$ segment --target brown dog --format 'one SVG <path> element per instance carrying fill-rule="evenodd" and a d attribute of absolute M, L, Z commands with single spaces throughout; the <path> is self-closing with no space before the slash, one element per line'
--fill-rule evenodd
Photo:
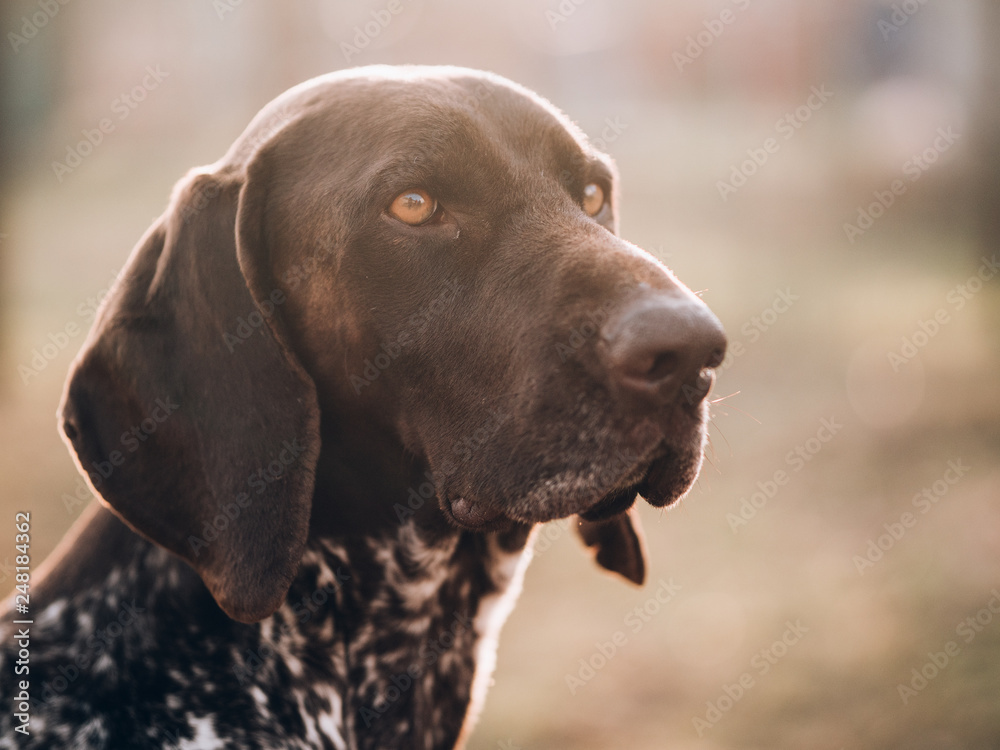
<path fill-rule="evenodd" d="M 726 346 L 721 326 L 705 305 L 652 256 L 617 237 L 616 175 L 612 164 L 550 103 L 497 76 L 462 69 L 377 67 L 335 73 L 297 86 L 264 108 L 223 159 L 182 179 L 166 212 L 142 238 L 74 366 L 62 405 L 62 427 L 82 469 L 108 509 L 94 508 L 36 589 L 32 671 L 34 731 L 18 747 L 159 748 L 451 748 L 469 728 L 492 666 L 498 629 L 519 588 L 534 524 L 575 514 L 600 564 L 638 583 L 645 576 L 641 536 L 628 512 L 638 494 L 657 507 L 674 502 L 692 485 L 702 461 L 709 390 Z M 17 694 L 9 649 L 0 670 L 3 698 Z M 17 726 L 7 712 L 4 737 Z"/>

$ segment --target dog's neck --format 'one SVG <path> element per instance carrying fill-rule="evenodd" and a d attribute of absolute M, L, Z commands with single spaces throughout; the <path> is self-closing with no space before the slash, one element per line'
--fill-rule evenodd
<path fill-rule="evenodd" d="M 526 534 L 521 530 L 504 534 L 455 533 L 448 536 L 426 536 L 411 518 L 397 526 L 395 541 L 360 539 L 349 542 L 313 538 L 285 605 L 262 627 L 262 634 L 280 648 L 299 640 L 344 667 L 345 732 L 361 747 L 387 747 L 404 735 L 414 737 L 414 747 L 452 747 L 472 712 L 477 711 L 492 669 L 499 629 L 517 595 L 530 554 L 525 552 Z M 360 683 L 349 676 L 361 674 Z"/>
<path fill-rule="evenodd" d="M 259 723 L 261 711 L 275 722 L 275 731 L 342 738 L 350 748 L 400 747 L 399 736 L 411 737 L 413 748 L 452 747 L 472 721 L 492 671 L 499 628 L 514 602 L 530 555 L 527 526 L 489 534 L 460 531 L 445 521 L 433 497 L 422 504 L 408 500 L 408 473 L 375 472 L 380 482 L 393 485 L 396 503 L 376 507 L 359 493 L 385 491 L 386 487 L 362 487 L 354 472 L 343 472 L 344 462 L 323 454 L 317 473 L 315 521 L 300 569 L 282 608 L 258 625 L 243 625 L 224 616 L 195 574 L 185 563 L 133 533 L 104 508 L 88 510 L 84 531 L 41 586 L 41 606 L 56 605 L 35 632 L 40 654 L 58 651 L 44 647 L 47 638 L 65 645 L 78 638 L 80 653 L 92 653 L 84 620 L 104 633 L 127 607 L 129 620 L 103 652 L 120 666 L 106 673 L 108 696 L 142 680 L 126 671 L 143 663 L 136 653 L 171 654 L 169 664 L 176 681 L 135 694 L 136 705 L 150 706 L 152 723 L 181 738 L 195 721 L 170 715 L 170 693 L 184 694 L 184 703 L 202 706 L 219 737 L 238 736 L 240 720 Z M 236 711 L 216 713 L 214 694 L 254 695 L 256 703 L 242 720 Z M 210 643 L 239 644 L 224 654 L 205 651 Z M 74 684 L 64 693 L 50 696 L 50 701 L 73 701 Z M 100 690 L 90 683 L 91 698 L 100 703 Z M 212 683 L 197 676 L 211 673 Z"/>
<path fill-rule="evenodd" d="M 310 534 L 312 538 L 367 537 L 394 539 L 401 524 L 413 519 L 421 529 L 424 537 L 442 538 L 456 536 L 459 531 L 446 521 L 435 496 L 432 475 L 424 461 L 407 450 L 392 431 L 353 415 L 330 416 L 325 413 L 321 426 L 321 448 L 316 468 Z"/>
<path fill-rule="evenodd" d="M 306 642 L 320 644 L 345 665 L 346 674 L 363 674 L 363 680 L 344 685 L 346 732 L 362 747 L 388 747 L 403 734 L 413 737 L 413 747 L 451 747 L 477 712 L 493 669 L 498 632 L 517 596 L 530 555 L 530 528 L 519 524 L 497 534 L 460 531 L 444 519 L 424 465 L 396 447 L 397 461 L 376 467 L 364 465 L 364 457 L 393 455 L 389 445 L 370 445 L 385 438 L 377 433 L 362 430 L 336 436 L 325 435 L 316 475 L 312 527 L 302 567 L 285 605 L 263 629 L 273 639 L 273 629 L 297 620 Z M 334 606 L 321 608 L 328 599 Z"/>

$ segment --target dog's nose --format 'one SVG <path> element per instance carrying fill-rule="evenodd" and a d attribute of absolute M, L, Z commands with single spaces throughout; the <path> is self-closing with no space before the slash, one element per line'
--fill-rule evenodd
<path fill-rule="evenodd" d="M 685 290 L 684 293 L 661 292 L 651 293 L 631 302 L 602 328 L 602 344 L 599 348 L 611 381 L 620 391 L 638 397 L 643 405 L 656 407 L 673 403 L 678 397 L 689 407 L 696 407 L 707 395 L 714 381 L 714 369 L 721 364 L 725 355 L 727 341 L 721 323 L 703 302 Z"/>

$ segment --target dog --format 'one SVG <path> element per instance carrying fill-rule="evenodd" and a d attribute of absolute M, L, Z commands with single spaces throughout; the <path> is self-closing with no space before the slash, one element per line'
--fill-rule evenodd
<path fill-rule="evenodd" d="M 692 486 L 703 460 L 710 388 L 727 346 L 722 326 L 706 305 L 655 258 L 619 237 L 616 169 L 565 116 L 537 95 L 496 75 L 461 68 L 376 66 L 327 74 L 291 89 L 263 108 L 221 160 L 180 180 L 165 212 L 140 240 L 71 369 L 58 416 L 63 436 L 97 498 L 36 577 L 7 601 L 2 642 L 0 748 L 450 748 L 462 746 L 476 719 L 493 668 L 499 630 L 519 591 L 536 525 L 570 516 L 599 565 L 637 584 L 645 578 L 645 546 L 633 505 L 638 495 L 657 508 L 674 503 Z"/>

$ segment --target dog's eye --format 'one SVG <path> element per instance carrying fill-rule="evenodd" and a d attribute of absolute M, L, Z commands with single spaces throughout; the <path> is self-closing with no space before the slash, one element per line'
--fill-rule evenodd
<path fill-rule="evenodd" d="M 603 207 L 605 202 L 604 190 L 597 183 L 590 183 L 585 186 L 583 193 L 583 207 L 586 213 L 592 217 L 597 215 Z"/>
<path fill-rule="evenodd" d="M 389 214 L 409 225 L 416 226 L 424 223 L 433 217 L 437 210 L 437 202 L 429 193 L 421 189 L 412 189 L 404 192 L 395 198 L 389 208 Z"/>

